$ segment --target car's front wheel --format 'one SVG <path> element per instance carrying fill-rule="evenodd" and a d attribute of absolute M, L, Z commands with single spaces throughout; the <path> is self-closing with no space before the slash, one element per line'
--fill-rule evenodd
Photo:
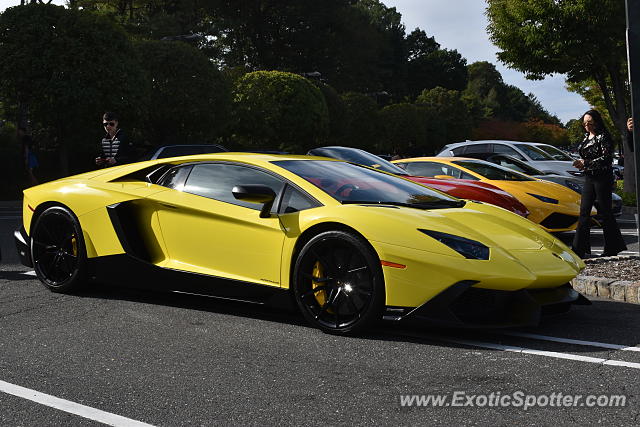
<path fill-rule="evenodd" d="M 75 216 L 66 208 L 59 206 L 53 206 L 43 211 L 36 219 L 31 230 L 31 253 L 35 272 L 40 281 L 51 290 L 57 292 L 69 292 L 75 289 L 84 282 L 86 275 L 86 251 L 81 228 Z"/>
<path fill-rule="evenodd" d="M 293 289 L 296 301 L 304 316 L 310 323 L 326 332 L 340 334 L 351 334 L 361 331 L 375 321 L 381 318 L 385 295 L 384 282 L 379 259 L 371 247 L 360 237 L 346 231 L 327 231 L 314 236 L 302 248 L 295 263 Z"/>

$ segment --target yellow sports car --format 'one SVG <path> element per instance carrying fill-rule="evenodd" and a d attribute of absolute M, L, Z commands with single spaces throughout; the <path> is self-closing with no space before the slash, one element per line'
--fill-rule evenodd
<path fill-rule="evenodd" d="M 67 292 L 87 283 L 87 278 L 258 303 L 294 302 L 310 324 L 332 333 L 355 333 L 378 319 L 414 318 L 455 325 L 490 326 L 536 324 L 543 308 L 567 309 L 570 304 L 586 300 L 567 285 L 584 266 L 582 261 L 557 239 L 520 216 L 491 205 L 459 200 L 402 178 L 346 162 L 315 157 L 240 153 L 220 153 L 149 161 L 89 172 L 27 189 L 24 193 L 23 227 L 14 234 L 23 263 L 33 267 L 39 279 L 52 291 Z"/>
<path fill-rule="evenodd" d="M 492 163 L 477 159 L 457 157 L 421 157 L 398 160 L 394 162 L 411 174 L 426 177 L 457 178 L 487 182 L 515 196 L 530 212 L 528 219 L 538 224 L 546 230 L 552 232 L 558 232 L 574 230 L 577 226 L 581 195 L 559 184 L 535 178 Z M 592 210 L 592 215 L 596 214 L 596 210 Z"/>

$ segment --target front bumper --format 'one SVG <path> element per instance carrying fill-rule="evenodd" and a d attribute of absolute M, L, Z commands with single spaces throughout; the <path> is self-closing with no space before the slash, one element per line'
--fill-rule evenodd
<path fill-rule="evenodd" d="M 25 230 L 23 226 L 18 230 L 14 231 L 14 240 L 16 247 L 18 253 L 22 264 L 28 267 L 33 267 L 31 256 L 30 239 Z"/>
<path fill-rule="evenodd" d="M 399 320 L 416 321 L 444 327 L 483 328 L 535 326 L 539 324 L 542 316 L 546 314 L 555 314 L 568 311 L 571 304 L 588 305 L 590 301 L 574 290 L 567 284 L 556 288 L 536 289 L 523 289 L 516 291 L 505 291 L 477 288 L 473 287 L 476 281 L 462 281 L 455 284 L 421 306 L 416 308 L 394 307 L 386 307 L 385 320 Z"/>

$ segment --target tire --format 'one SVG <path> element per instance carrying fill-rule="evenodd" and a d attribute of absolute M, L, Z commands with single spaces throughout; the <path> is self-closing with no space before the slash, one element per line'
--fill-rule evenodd
<path fill-rule="evenodd" d="M 31 254 L 35 271 L 38 278 L 50 291 L 66 293 L 77 289 L 84 284 L 86 277 L 86 251 L 82 231 L 77 218 L 67 209 L 59 205 L 45 209 L 36 219 L 31 230 Z"/>
<path fill-rule="evenodd" d="M 364 239 L 351 233 L 342 231 L 327 231 L 315 236 L 304 245 L 296 259 L 293 278 L 293 293 L 297 304 L 307 321 L 325 332 L 343 335 L 357 333 L 367 328 L 374 322 L 381 319 L 385 298 L 384 281 L 378 256 Z"/>

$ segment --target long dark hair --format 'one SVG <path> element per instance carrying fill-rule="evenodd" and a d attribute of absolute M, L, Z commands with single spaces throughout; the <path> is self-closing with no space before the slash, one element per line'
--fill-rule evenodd
<path fill-rule="evenodd" d="M 589 114 L 593 119 L 595 127 L 595 131 L 596 135 L 604 134 L 606 137 L 610 138 L 610 134 L 608 130 L 600 113 L 596 109 L 591 109 L 583 114 L 580 120 L 583 127 L 584 127 L 584 117 Z"/>

